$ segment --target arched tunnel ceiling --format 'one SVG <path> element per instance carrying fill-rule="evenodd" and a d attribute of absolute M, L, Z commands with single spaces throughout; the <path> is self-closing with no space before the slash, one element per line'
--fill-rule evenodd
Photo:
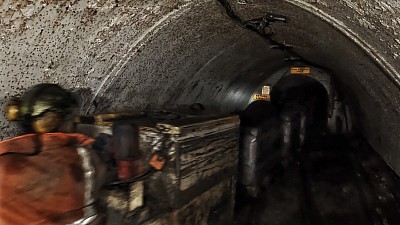
<path fill-rule="evenodd" d="M 86 113 L 169 107 L 174 105 L 201 102 L 211 106 L 218 106 L 223 111 L 230 111 L 243 106 L 254 88 L 265 78 L 287 64 L 282 59 L 287 56 L 278 50 L 270 49 L 266 41 L 230 20 L 219 3 L 213 0 L 191 1 L 168 0 L 156 1 L 113 1 L 99 0 L 95 1 L 73 0 L 59 1 L 45 0 L 21 1 L 7 0 L 1 2 L 0 48 L 1 52 L 0 106 L 2 110 L 0 114 L 0 139 L 15 135 L 18 131 L 15 125 L 5 121 L 3 110 L 8 99 L 19 94 L 31 85 L 42 82 L 56 82 L 67 88 L 80 92 L 82 99 L 82 112 Z M 398 85 L 400 67 L 399 58 L 400 3 L 394 0 L 381 1 L 341 0 L 285 0 L 242 0 L 230 2 L 241 17 L 248 19 L 260 17 L 266 12 L 278 13 L 287 16 L 289 20 L 287 24 L 276 24 L 274 38 L 295 46 L 295 50 L 308 60 L 325 68 L 334 76 L 339 85 L 350 99 L 358 122 L 358 128 L 374 147 L 399 174 L 400 170 L 400 142 L 396 135 L 400 133 L 399 108 L 400 95 Z"/>

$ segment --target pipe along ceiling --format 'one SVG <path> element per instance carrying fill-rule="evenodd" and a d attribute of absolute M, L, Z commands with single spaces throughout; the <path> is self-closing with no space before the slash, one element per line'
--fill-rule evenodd
<path fill-rule="evenodd" d="M 330 114 L 348 117 L 345 122 L 362 135 L 398 174 L 400 173 L 400 153 L 399 80 L 400 65 L 398 60 L 400 42 L 398 38 L 400 7 L 396 1 L 375 1 L 347 0 L 325 1 L 289 0 L 187 1 L 177 0 L 149 1 L 3 1 L 1 5 L 0 45 L 1 55 L 0 87 L 1 123 L 0 139 L 8 138 L 20 132 L 17 126 L 6 121 L 3 115 L 6 103 L 12 97 L 17 96 L 30 86 L 42 82 L 58 83 L 80 95 L 83 113 L 95 113 L 149 109 L 173 108 L 194 103 L 202 103 L 206 108 L 225 113 L 242 110 L 248 105 L 254 93 L 261 90 L 262 85 L 273 85 L 282 77 L 287 75 L 291 65 L 311 65 L 311 75 L 323 85 L 330 97 Z M 265 29 L 270 35 L 261 35 L 257 29 L 246 24 L 250 19 L 256 25 L 260 22 L 254 19 L 263 17 L 267 13 L 280 15 L 287 20 L 271 22 L 271 26 Z"/>

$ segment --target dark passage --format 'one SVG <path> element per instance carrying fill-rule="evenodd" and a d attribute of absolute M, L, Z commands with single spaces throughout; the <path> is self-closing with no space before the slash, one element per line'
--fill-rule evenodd
<path fill-rule="evenodd" d="M 242 115 L 242 135 L 239 179 L 236 212 L 236 225 L 297 225 L 301 224 L 310 225 L 381 225 L 399 224 L 400 212 L 400 181 L 398 177 L 372 148 L 360 137 L 353 134 L 341 135 L 329 134 L 326 130 L 327 116 L 327 98 L 326 93 L 320 84 L 307 78 L 289 78 L 281 81 L 271 93 L 272 97 L 271 102 L 253 102 Z"/>
<path fill-rule="evenodd" d="M 356 225 L 373 224 L 398 224 L 398 219 L 400 215 L 399 192 L 400 183 L 398 178 L 379 156 L 366 144 L 360 140 L 350 141 L 343 137 L 327 137 L 307 143 L 298 155 L 299 157 L 286 167 L 278 166 L 272 173 L 272 178 L 269 183 L 265 185 L 257 197 L 238 204 L 237 224 L 268 224 L 272 225 L 309 224 L 328 224 L 335 225 L 352 224 Z"/>

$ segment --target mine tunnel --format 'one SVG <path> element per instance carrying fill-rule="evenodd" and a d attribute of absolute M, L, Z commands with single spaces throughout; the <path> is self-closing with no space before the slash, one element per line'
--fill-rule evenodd
<path fill-rule="evenodd" d="M 266 149 L 252 165 L 256 183 L 258 187 L 242 184 L 239 173 L 234 217 L 237 224 L 397 224 L 399 212 L 398 176 L 400 172 L 399 133 L 399 79 L 400 73 L 399 54 L 400 5 L 395 1 L 348 1 L 262 0 L 130 1 L 2 1 L 0 10 L 1 14 L 0 36 L 1 63 L 0 82 L 1 92 L 0 139 L 7 139 L 22 132 L 16 124 L 8 122 L 4 117 L 5 107 L 11 98 L 17 97 L 31 85 L 44 82 L 59 84 L 81 97 L 80 114 L 85 115 L 128 111 L 163 110 L 186 110 L 192 104 L 204 114 L 218 115 L 227 114 L 240 115 L 243 123 L 252 127 L 262 126 L 267 136 L 262 143 Z M 216 214 L 198 215 L 194 218 L 153 224 L 212 224 L 213 218 L 220 213 L 217 209 Z M 259 109 L 246 111 L 266 85 L 271 88 L 269 101 L 263 101 Z M 284 111 L 303 113 L 290 117 L 290 146 L 284 146 Z M 305 74 L 292 73 L 292 68 L 309 69 Z M 241 150 L 245 131 L 241 130 Z M 288 149 L 285 155 L 278 152 L 284 148 Z"/>

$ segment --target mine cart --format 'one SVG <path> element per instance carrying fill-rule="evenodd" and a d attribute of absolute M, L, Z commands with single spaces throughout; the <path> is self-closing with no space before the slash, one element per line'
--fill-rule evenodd
<path fill-rule="evenodd" d="M 189 225 L 204 224 L 230 224 L 233 218 L 239 139 L 239 118 L 233 115 L 221 116 L 194 116 L 162 111 L 151 111 L 137 114 L 129 113 L 109 114 L 81 117 L 77 120 L 77 130 L 96 139 L 94 146 L 109 162 L 110 171 L 115 171 L 115 179 L 111 179 L 105 189 L 104 200 L 107 210 L 108 224 L 185 224 Z"/>

